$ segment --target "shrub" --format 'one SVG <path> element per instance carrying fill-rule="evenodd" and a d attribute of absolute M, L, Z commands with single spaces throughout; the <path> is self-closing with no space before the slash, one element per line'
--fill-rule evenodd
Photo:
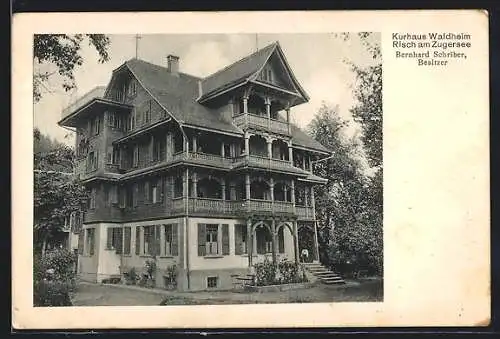
<path fill-rule="evenodd" d="M 126 284 L 129 285 L 134 285 L 137 283 L 138 277 L 136 271 L 134 267 L 131 267 L 128 272 L 124 272 L 124 276 Z"/>
<path fill-rule="evenodd" d="M 171 289 L 175 289 L 177 285 L 177 274 L 178 274 L 176 265 L 172 265 L 168 267 L 167 268 L 166 273 L 164 276 L 165 283 L 165 287 Z"/>
<path fill-rule="evenodd" d="M 294 283 L 299 282 L 299 269 L 298 265 L 293 262 L 285 260 L 282 260 L 278 265 L 279 271 L 282 277 L 281 281 L 283 284 Z"/>
<path fill-rule="evenodd" d="M 263 286 L 272 285 L 276 283 L 276 266 L 266 258 L 263 263 L 258 263 L 254 265 L 255 273 L 255 284 L 258 286 Z"/>
<path fill-rule="evenodd" d="M 76 274 L 74 265 L 76 261 L 75 255 L 70 251 L 62 249 L 56 249 L 46 253 L 44 257 L 34 256 L 34 283 L 33 290 L 35 306 L 71 306 L 70 293 L 76 288 Z"/>
<path fill-rule="evenodd" d="M 45 306 L 72 306 L 70 295 L 71 286 L 65 282 L 49 281 L 36 281 L 34 284 L 34 307 Z"/>

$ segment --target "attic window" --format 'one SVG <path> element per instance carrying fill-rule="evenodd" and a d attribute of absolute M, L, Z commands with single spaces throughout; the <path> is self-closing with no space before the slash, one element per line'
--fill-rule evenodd
<path fill-rule="evenodd" d="M 131 97 L 135 96 L 137 93 L 137 85 L 135 80 L 131 80 L 128 87 L 128 96 Z"/>
<path fill-rule="evenodd" d="M 264 71 L 263 76 L 263 80 L 267 82 L 272 82 L 273 80 L 273 74 L 271 69 L 269 68 L 265 68 Z"/>

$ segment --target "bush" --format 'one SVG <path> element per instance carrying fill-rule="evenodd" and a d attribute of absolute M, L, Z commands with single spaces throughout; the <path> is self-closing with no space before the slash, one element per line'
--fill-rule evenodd
<path fill-rule="evenodd" d="M 72 306 L 70 295 L 71 285 L 64 282 L 50 281 L 38 281 L 34 283 L 34 307 L 45 306 Z"/>
<path fill-rule="evenodd" d="M 276 265 L 266 259 L 265 261 L 254 265 L 255 271 L 255 285 L 260 286 L 265 286 L 282 284 L 299 283 L 308 281 L 304 274 L 300 274 L 298 265 L 285 259 L 281 261 Z"/>
<path fill-rule="evenodd" d="M 44 257 L 34 256 L 34 306 L 71 306 L 70 293 L 74 291 L 76 287 L 76 274 L 74 265 L 76 261 L 74 254 L 68 250 L 60 249 L 56 249 L 46 253 Z"/>
<path fill-rule="evenodd" d="M 176 265 L 172 265 L 167 267 L 166 274 L 164 275 L 164 279 L 165 287 L 168 289 L 175 289 L 177 285 L 177 276 L 178 274 Z"/>
<path fill-rule="evenodd" d="M 126 284 L 129 285 L 134 285 L 136 284 L 139 277 L 138 276 L 134 267 L 131 267 L 128 272 L 124 272 L 124 276 Z"/>

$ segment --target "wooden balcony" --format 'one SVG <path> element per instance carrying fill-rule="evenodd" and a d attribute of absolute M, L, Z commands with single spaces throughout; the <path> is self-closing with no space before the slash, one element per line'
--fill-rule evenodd
<path fill-rule="evenodd" d="M 245 113 L 234 116 L 233 119 L 234 123 L 239 127 L 245 129 L 252 127 L 265 130 L 279 134 L 290 135 L 289 124 L 285 121 L 278 120 L 256 115 L 250 113 L 244 114 Z"/>
<path fill-rule="evenodd" d="M 244 166 L 263 168 L 269 170 L 273 170 L 283 172 L 287 172 L 300 175 L 301 176 L 305 176 L 308 174 L 303 170 L 298 168 L 291 165 L 290 161 L 253 155 L 246 156 L 244 155 L 233 159 L 233 168 Z"/>
<path fill-rule="evenodd" d="M 197 152 L 177 152 L 172 157 L 172 162 L 179 161 L 185 161 L 193 163 L 212 166 L 214 167 L 225 168 L 230 169 L 234 159 L 229 158 L 225 158 L 219 155 L 210 154 Z"/>
<path fill-rule="evenodd" d="M 298 206 L 296 206 L 296 213 L 299 219 L 304 220 L 314 220 L 315 218 L 312 207 Z"/>

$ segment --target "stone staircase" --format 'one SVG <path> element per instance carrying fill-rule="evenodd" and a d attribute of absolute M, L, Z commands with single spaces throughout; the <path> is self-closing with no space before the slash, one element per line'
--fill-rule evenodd
<path fill-rule="evenodd" d="M 315 262 L 311 263 L 301 263 L 311 275 L 312 274 L 317 280 L 324 284 L 330 285 L 334 285 L 345 284 L 344 279 L 338 274 L 332 271 L 322 265 L 322 264 Z"/>

